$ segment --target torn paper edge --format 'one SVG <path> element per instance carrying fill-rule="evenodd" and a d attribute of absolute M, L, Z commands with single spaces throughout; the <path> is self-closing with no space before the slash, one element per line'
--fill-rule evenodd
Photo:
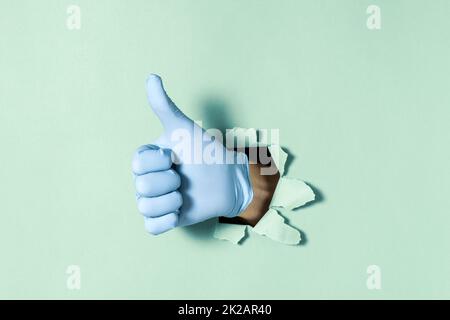
<path fill-rule="evenodd" d="M 298 245 L 301 241 L 301 235 L 299 231 L 285 222 L 285 218 L 280 215 L 274 208 L 270 208 L 257 224 L 251 230 L 254 232 L 267 237 L 278 242 L 288 245 Z"/>
<path fill-rule="evenodd" d="M 246 232 L 247 226 L 245 225 L 222 223 L 218 221 L 216 221 L 216 223 L 214 233 L 214 238 L 222 240 L 226 240 L 231 242 L 235 244 L 239 244 L 240 241 L 246 236 Z"/>
<path fill-rule="evenodd" d="M 288 210 L 292 210 L 301 207 L 307 203 L 315 200 L 315 195 L 312 189 L 303 181 L 299 179 L 292 178 L 282 177 L 278 182 L 269 207 L 282 207 Z M 289 190 L 287 189 L 295 190 L 295 192 Z"/>
<path fill-rule="evenodd" d="M 280 179 L 275 190 L 269 209 L 257 224 L 253 227 L 244 225 L 221 223 L 217 218 L 214 234 L 213 236 L 217 239 L 230 241 L 235 244 L 239 244 L 245 237 L 247 232 L 247 228 L 258 234 L 268 237 L 280 243 L 291 245 L 298 245 L 301 241 L 301 236 L 300 231 L 285 222 L 285 218 L 281 216 L 275 208 L 283 208 L 290 210 L 300 207 L 315 199 L 315 195 L 312 189 L 306 183 L 299 179 L 289 178 L 284 177 L 286 162 L 288 158 L 288 154 L 282 149 L 280 145 L 269 145 L 257 142 L 258 132 L 255 128 L 246 129 L 237 127 L 230 130 L 227 134 L 227 138 L 237 139 L 238 147 L 246 147 L 267 146 L 280 175 Z M 299 200 L 296 196 L 287 203 L 282 198 L 286 196 L 281 194 L 288 183 L 298 184 L 303 194 Z"/>

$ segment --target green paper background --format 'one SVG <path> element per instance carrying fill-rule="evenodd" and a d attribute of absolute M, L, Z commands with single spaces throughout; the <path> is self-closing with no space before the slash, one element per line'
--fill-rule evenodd
<path fill-rule="evenodd" d="M 331 1 L 268 0 L 122 1 L 117 0 L 73 1 L 83 10 L 81 31 L 68 31 L 66 24 L 68 1 L 1 0 L 0 8 L 0 298 L 126 298 L 257 299 L 358 298 L 362 299 L 399 298 L 450 298 L 450 168 L 449 128 L 450 112 L 450 1 L 363 0 Z M 136 205 L 130 167 L 133 150 L 157 137 L 162 128 L 146 103 L 144 81 L 149 72 L 160 73 L 173 100 L 193 119 L 203 120 L 206 127 L 223 125 L 280 129 L 281 142 L 294 156 L 287 176 L 302 178 L 322 193 L 319 202 L 284 216 L 302 231 L 306 243 L 296 247 L 285 246 L 253 234 L 240 247 L 210 238 L 212 223 L 176 230 L 155 238 L 145 233 Z M 381 6 L 382 30 L 368 31 L 366 9 L 369 4 Z M 66 267 L 73 264 L 81 266 L 81 290 L 66 289 Z M 382 290 L 368 290 L 366 267 L 375 263 L 382 271 Z"/>

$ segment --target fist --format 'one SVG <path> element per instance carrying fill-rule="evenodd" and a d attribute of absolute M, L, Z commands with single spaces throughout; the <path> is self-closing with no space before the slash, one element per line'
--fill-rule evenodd
<path fill-rule="evenodd" d="M 159 76 L 151 75 L 147 81 L 147 96 L 153 111 L 162 123 L 164 130 L 162 134 L 154 143 L 140 147 L 133 156 L 132 169 L 134 174 L 138 209 L 144 216 L 146 230 L 152 234 L 159 234 L 178 226 L 192 225 L 219 216 L 233 217 L 245 210 L 252 200 L 253 192 L 249 175 L 249 163 L 246 155 L 226 149 L 220 140 L 213 138 L 184 114 L 172 101 L 166 94 Z M 209 158 L 205 161 L 204 154 L 215 155 L 214 159 Z"/>

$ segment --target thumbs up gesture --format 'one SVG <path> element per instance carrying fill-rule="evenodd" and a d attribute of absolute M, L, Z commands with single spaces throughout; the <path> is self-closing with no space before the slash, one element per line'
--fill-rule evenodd
<path fill-rule="evenodd" d="M 161 122 L 164 128 L 162 135 L 152 144 L 138 148 L 133 158 L 132 166 L 135 182 L 138 209 L 144 216 L 146 230 L 150 233 L 156 235 L 167 231 L 178 226 L 185 226 L 201 222 L 218 216 L 235 217 L 245 210 L 252 200 L 253 192 L 249 174 L 249 163 L 246 154 L 226 149 L 220 140 L 210 135 L 190 119 L 174 104 L 165 91 L 160 77 L 156 75 L 150 75 L 147 80 L 147 92 L 148 100 L 154 112 Z"/>

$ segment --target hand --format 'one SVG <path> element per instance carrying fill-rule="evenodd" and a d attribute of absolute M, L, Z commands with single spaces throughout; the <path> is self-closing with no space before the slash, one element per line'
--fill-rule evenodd
<path fill-rule="evenodd" d="M 178 226 L 192 225 L 217 216 L 235 217 L 245 210 L 252 200 L 253 193 L 249 175 L 248 157 L 243 153 L 227 150 L 223 145 L 221 139 L 216 139 L 183 114 L 167 95 L 163 87 L 161 79 L 158 75 L 150 75 L 147 81 L 147 90 L 148 100 L 154 112 L 160 120 L 164 128 L 163 134 L 153 144 L 140 147 L 135 153 L 132 164 L 137 194 L 138 209 L 144 215 L 146 230 L 152 234 L 159 234 Z"/>

